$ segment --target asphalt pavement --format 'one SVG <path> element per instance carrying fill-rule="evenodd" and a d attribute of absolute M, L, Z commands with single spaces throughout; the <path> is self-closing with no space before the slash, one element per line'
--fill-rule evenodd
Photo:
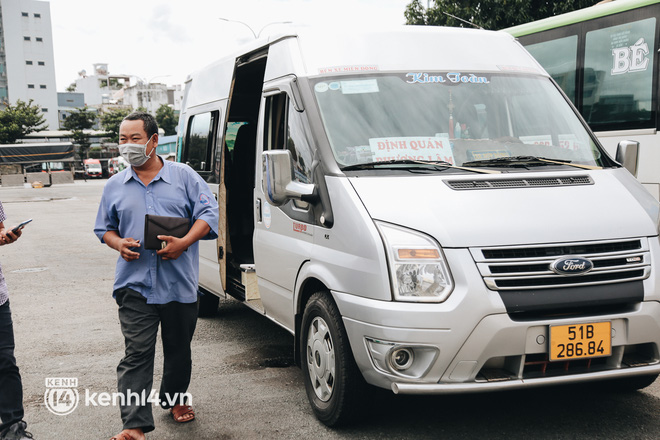
<path fill-rule="evenodd" d="M 146 436 L 150 439 L 436 439 L 620 439 L 660 439 L 660 386 L 658 381 L 644 391 L 624 394 L 604 389 L 584 389 L 572 387 L 454 396 L 396 396 L 386 390 L 370 393 L 370 404 L 355 425 L 340 429 L 329 429 L 315 419 L 306 398 L 300 369 L 293 365 L 292 335 L 234 300 L 221 301 L 218 316 L 199 320 L 193 344 L 193 380 L 189 391 L 198 419 L 188 424 L 178 424 L 162 409 L 154 407 L 156 430 Z M 0 247 L 0 260 L 9 288 L 17 343 L 16 354 L 24 383 L 26 422 L 36 439 L 107 439 L 122 430 L 116 398 L 116 366 L 124 351 L 115 302 L 111 296 L 117 252 L 99 243 L 92 230 L 105 179 L 41 188 L 0 188 L 0 197 L 8 218 L 7 227 L 33 217 L 17 244 Z M 162 352 L 158 349 L 154 388 L 160 384 Z"/>

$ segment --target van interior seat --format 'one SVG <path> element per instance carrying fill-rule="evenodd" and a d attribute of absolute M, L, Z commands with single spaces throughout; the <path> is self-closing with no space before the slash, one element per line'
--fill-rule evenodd
<path fill-rule="evenodd" d="M 230 176 L 227 196 L 228 202 L 228 224 L 232 250 L 234 257 L 238 259 L 237 263 L 254 263 L 252 244 L 252 238 L 254 230 L 253 209 L 253 201 L 256 149 L 256 124 L 248 123 L 240 127 L 237 133 L 234 145 L 232 165 L 229 171 Z"/>

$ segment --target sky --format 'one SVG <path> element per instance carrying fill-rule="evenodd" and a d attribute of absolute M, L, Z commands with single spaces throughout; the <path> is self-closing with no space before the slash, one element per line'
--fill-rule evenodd
<path fill-rule="evenodd" d="M 78 73 L 83 70 L 93 75 L 93 63 L 106 63 L 110 74 L 134 75 L 146 82 L 171 84 L 183 84 L 188 74 L 234 51 L 242 44 L 254 39 L 254 33 L 263 35 L 281 30 L 286 26 L 283 22 L 306 25 L 320 25 L 336 27 L 338 33 L 356 27 L 390 27 L 405 24 L 405 7 L 411 0 L 142 0 L 112 0 L 108 1 L 80 0 L 49 0 L 52 26 L 57 88 L 60 93 L 78 78 Z"/>

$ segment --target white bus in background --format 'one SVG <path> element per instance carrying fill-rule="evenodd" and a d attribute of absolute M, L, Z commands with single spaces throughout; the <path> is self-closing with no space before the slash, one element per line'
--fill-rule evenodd
<path fill-rule="evenodd" d="M 660 151 L 658 86 L 659 82 L 658 58 L 660 27 L 660 0 L 617 0 L 507 29 L 505 30 L 515 36 L 557 82 L 580 112 L 607 151 L 613 156 L 620 140 L 633 140 L 640 143 L 636 177 L 656 199 L 660 199 Z"/>

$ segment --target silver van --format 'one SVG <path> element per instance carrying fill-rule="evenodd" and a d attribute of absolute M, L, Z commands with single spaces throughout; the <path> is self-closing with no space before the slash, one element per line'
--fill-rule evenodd
<path fill-rule="evenodd" d="M 189 164 L 206 179 L 220 203 L 219 240 L 200 243 L 200 314 L 216 312 L 219 297 L 232 296 L 292 332 L 311 407 L 322 422 L 332 427 L 357 415 L 365 384 L 411 394 L 463 393 L 603 380 L 610 386 L 637 389 L 651 384 L 660 372 L 659 205 L 624 166 L 635 167 L 635 143 L 621 143 L 616 161 L 608 156 L 570 102 L 536 61 L 509 34 L 479 30 L 405 27 L 393 30 L 356 33 L 301 29 L 255 41 L 247 48 L 188 76 L 180 122 L 178 160 Z"/>

